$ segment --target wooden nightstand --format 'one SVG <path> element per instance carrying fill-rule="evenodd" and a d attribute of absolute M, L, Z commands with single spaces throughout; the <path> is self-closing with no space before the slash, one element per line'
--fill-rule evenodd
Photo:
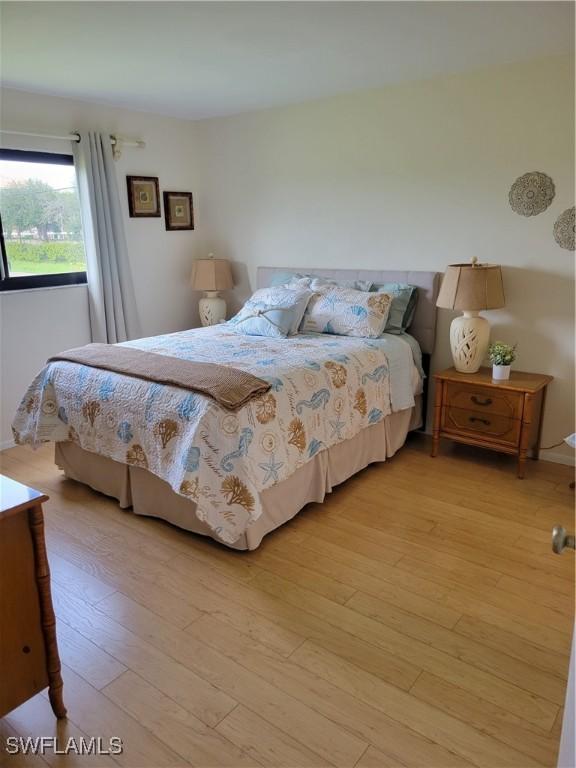
<path fill-rule="evenodd" d="M 436 457 L 441 436 L 458 442 L 474 445 L 518 456 L 518 477 L 523 479 L 526 457 L 530 449 L 535 460 L 539 458 L 541 429 L 547 385 L 553 380 L 552 376 L 513 371 L 508 381 L 493 381 L 491 368 L 482 368 L 475 374 L 458 373 L 453 367 L 434 375 L 436 386 L 434 410 L 433 442 L 431 455 Z"/>

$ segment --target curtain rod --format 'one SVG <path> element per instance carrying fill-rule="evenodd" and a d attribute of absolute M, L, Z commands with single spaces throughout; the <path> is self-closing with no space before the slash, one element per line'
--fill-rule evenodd
<path fill-rule="evenodd" d="M 63 140 L 78 142 L 80 141 L 80 136 L 77 132 L 72 132 L 66 135 L 58 135 L 38 133 L 18 131 L 16 130 L 0 129 L 0 133 L 4 133 L 13 135 L 17 135 L 27 137 Z M 120 144 L 125 147 L 131 147 L 144 148 L 146 143 L 142 140 L 134 140 L 126 139 L 120 136 L 110 135 L 110 138 L 112 145 Z"/>

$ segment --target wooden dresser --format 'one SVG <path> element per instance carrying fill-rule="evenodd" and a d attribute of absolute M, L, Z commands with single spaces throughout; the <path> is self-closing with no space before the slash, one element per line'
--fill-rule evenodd
<path fill-rule="evenodd" d="M 536 460 L 539 456 L 541 429 L 547 385 L 551 382 L 553 377 L 546 375 L 512 371 L 510 379 L 505 381 L 492 380 L 492 368 L 482 368 L 475 374 L 458 373 L 453 367 L 434 375 L 436 388 L 435 399 L 432 456 L 436 456 L 441 437 L 518 456 L 517 474 L 520 479 L 524 477 L 526 459 L 529 451 Z"/>
<path fill-rule="evenodd" d="M 55 618 L 51 600 L 50 577 L 45 544 L 42 505 L 49 497 L 8 478 L 0 475 L 0 667 L 1 673 L 0 696 L 0 718 L 48 686 L 52 708 L 58 719 L 66 716 L 62 695 L 63 686 L 56 637 Z"/>

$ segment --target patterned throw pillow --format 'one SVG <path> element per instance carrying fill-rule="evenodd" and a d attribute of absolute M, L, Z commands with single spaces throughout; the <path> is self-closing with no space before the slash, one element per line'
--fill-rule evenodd
<path fill-rule="evenodd" d="M 384 293 L 371 293 L 335 286 L 317 287 L 317 291 L 308 304 L 300 329 L 303 332 L 311 332 L 360 337 L 375 338 L 381 335 L 385 327 L 391 304 L 391 297 Z M 310 286 L 314 289 L 314 283 Z"/>
<path fill-rule="evenodd" d="M 306 308 L 313 292 L 306 288 L 289 289 L 283 285 L 257 290 L 245 303 L 240 312 L 227 322 L 239 333 L 280 338 L 297 333 Z"/>

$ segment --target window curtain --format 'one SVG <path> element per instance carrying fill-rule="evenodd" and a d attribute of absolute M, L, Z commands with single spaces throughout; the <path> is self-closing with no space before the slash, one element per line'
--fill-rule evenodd
<path fill-rule="evenodd" d="M 109 134 L 79 131 L 80 141 L 74 146 L 74 154 L 83 224 L 86 255 L 91 337 L 94 342 L 116 343 L 137 337 L 141 334 L 123 224 L 110 138 Z"/>

